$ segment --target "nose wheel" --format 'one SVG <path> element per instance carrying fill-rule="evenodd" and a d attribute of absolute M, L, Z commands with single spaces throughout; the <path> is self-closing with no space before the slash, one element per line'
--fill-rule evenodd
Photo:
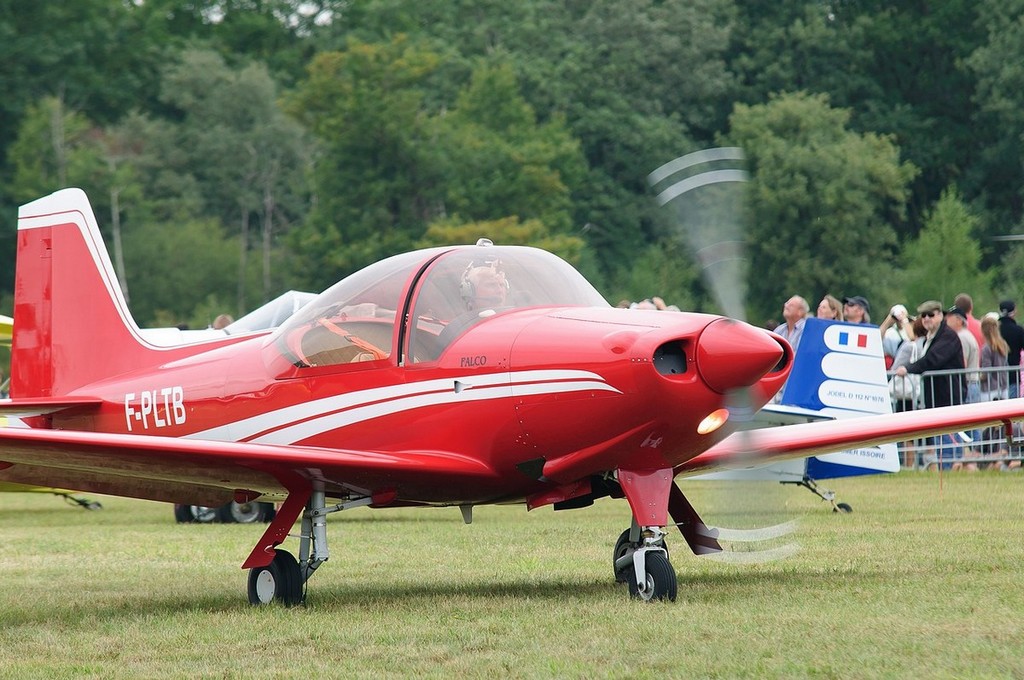
<path fill-rule="evenodd" d="M 634 522 L 633 526 L 620 534 L 613 551 L 613 569 L 616 583 L 628 583 L 631 597 L 645 601 L 668 599 L 674 601 L 677 595 L 677 578 L 664 543 L 664 534 L 659 527 L 640 527 Z"/>
<path fill-rule="evenodd" d="M 677 579 L 676 574 L 665 553 L 653 552 L 646 555 L 644 568 L 643 583 L 638 583 L 636 579 L 629 579 L 630 596 L 644 601 L 663 600 L 675 601 L 677 594 Z"/>

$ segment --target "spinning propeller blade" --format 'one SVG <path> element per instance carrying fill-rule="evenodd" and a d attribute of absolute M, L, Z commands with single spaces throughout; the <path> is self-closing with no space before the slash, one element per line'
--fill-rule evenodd
<path fill-rule="evenodd" d="M 657 194 L 657 201 L 674 211 L 680 239 L 688 246 L 696 258 L 709 289 L 725 316 L 745 321 L 746 281 L 746 265 L 742 223 L 743 202 L 742 197 L 743 187 L 749 176 L 740 166 L 745 156 L 739 147 L 725 147 L 704 150 L 685 155 L 661 166 L 648 176 L 648 181 Z"/>
<path fill-rule="evenodd" d="M 676 158 L 655 170 L 647 177 L 660 205 L 670 210 L 677 238 L 691 251 L 701 269 L 706 286 L 724 315 L 735 321 L 717 322 L 733 324 L 733 333 L 724 325 L 701 342 L 721 360 L 707 363 L 714 367 L 704 377 L 710 385 L 734 385 L 737 366 L 757 359 L 743 356 L 746 335 L 760 330 L 745 325 L 746 309 L 748 264 L 745 256 L 744 193 L 748 175 L 743 166 L 745 156 L 739 147 L 705 149 Z M 687 539 L 692 545 L 721 545 L 723 551 L 694 549 L 698 552 L 716 553 L 718 558 L 736 562 L 767 561 L 790 555 L 799 548 L 787 538 L 795 530 L 795 522 L 786 520 L 781 488 L 778 482 L 725 479 L 690 487 L 700 499 L 701 513 L 708 521 L 707 536 Z M 739 424 L 739 435 L 752 428 L 757 407 L 749 388 L 728 389 L 725 400 L 732 424 Z M 741 471 L 756 462 L 755 450 L 741 445 L 729 467 Z M 723 522 L 735 528 L 721 528 Z"/>

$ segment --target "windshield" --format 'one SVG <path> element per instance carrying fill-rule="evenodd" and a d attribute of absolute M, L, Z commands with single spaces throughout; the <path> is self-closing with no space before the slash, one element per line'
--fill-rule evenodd
<path fill-rule="evenodd" d="M 451 342 L 475 324 L 491 316 L 511 310 L 539 306 L 609 306 L 599 293 L 570 265 L 556 256 L 542 250 L 516 246 L 488 246 L 463 247 L 446 253 L 430 264 L 418 287 L 410 331 L 410 358 L 413 362 L 435 360 Z"/>
<path fill-rule="evenodd" d="M 321 294 L 312 302 L 288 319 L 275 334 L 274 340 L 292 363 L 300 368 L 355 363 L 385 359 L 391 355 L 398 313 L 403 306 L 411 280 L 429 258 L 444 249 L 434 249 L 403 254 L 377 262 L 344 279 Z"/>
<path fill-rule="evenodd" d="M 409 362 L 435 361 L 450 343 L 475 324 L 494 315 L 526 307 L 572 306 L 609 307 L 606 301 L 570 264 L 543 250 L 517 246 L 469 246 L 450 249 L 438 248 L 397 255 L 369 266 L 335 284 L 285 321 L 271 339 L 293 365 L 303 368 L 363 363 L 390 358 L 398 335 L 397 325 L 416 277 L 424 272 L 413 292 L 414 302 L 409 331 Z"/>

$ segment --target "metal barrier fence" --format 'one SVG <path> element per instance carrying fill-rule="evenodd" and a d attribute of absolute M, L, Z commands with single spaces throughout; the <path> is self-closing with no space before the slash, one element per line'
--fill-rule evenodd
<path fill-rule="evenodd" d="M 901 377 L 889 372 L 889 389 L 894 413 L 950 404 L 950 395 L 953 403 L 975 403 L 998 400 L 1020 395 L 1020 367 L 991 367 L 979 369 L 963 369 L 935 371 Z M 1000 426 L 908 441 L 898 443 L 902 466 L 908 469 L 934 469 L 940 462 L 943 469 L 1013 469 L 1019 467 L 1024 459 L 1024 430 L 1020 424 L 1014 424 L 1013 432 L 1008 433 Z"/>

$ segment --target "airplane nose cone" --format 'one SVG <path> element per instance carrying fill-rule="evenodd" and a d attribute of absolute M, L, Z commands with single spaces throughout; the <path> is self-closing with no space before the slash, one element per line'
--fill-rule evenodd
<path fill-rule="evenodd" d="M 699 373 L 710 388 L 723 394 L 731 390 L 753 385 L 777 366 L 786 353 L 773 336 L 748 324 L 730 319 L 719 319 L 708 325 L 699 338 L 696 357 Z"/>

